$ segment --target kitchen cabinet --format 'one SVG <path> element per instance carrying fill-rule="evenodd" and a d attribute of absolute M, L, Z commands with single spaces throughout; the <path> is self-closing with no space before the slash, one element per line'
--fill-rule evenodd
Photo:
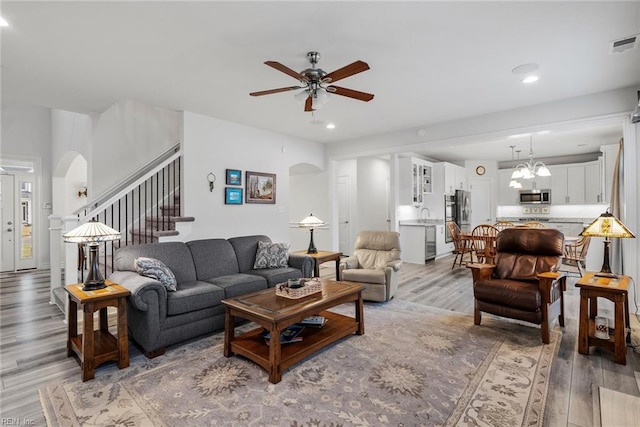
<path fill-rule="evenodd" d="M 431 194 L 433 191 L 433 166 L 431 162 L 416 158 L 401 158 L 399 161 L 399 187 L 399 191 L 400 203 L 412 205 L 415 207 L 422 207 L 425 194 Z"/>
<path fill-rule="evenodd" d="M 509 186 L 513 169 L 499 169 L 498 172 L 498 205 L 504 206 L 505 205 L 515 205 L 519 204 L 518 197 L 518 191 L 520 190 L 510 187 Z"/>
<path fill-rule="evenodd" d="M 444 190 L 445 194 L 453 194 L 457 190 L 468 190 L 468 186 L 467 173 L 465 168 L 460 166 L 449 163 L 443 162 L 444 170 Z"/>
<path fill-rule="evenodd" d="M 603 183 L 601 171 L 601 161 L 593 161 L 585 164 L 585 204 L 594 204 L 603 203 L 604 200 Z"/>
<path fill-rule="evenodd" d="M 432 224 L 423 224 L 419 225 L 416 224 L 412 225 L 400 225 L 399 229 L 400 235 L 400 244 L 402 249 L 401 254 L 401 259 L 405 262 L 424 264 L 428 260 L 435 258 L 437 251 L 437 236 L 436 225 Z"/>
<path fill-rule="evenodd" d="M 573 204 L 585 204 L 585 168 L 584 164 L 567 165 L 549 166 L 551 173 L 551 194 L 552 204 L 560 205 Z"/>

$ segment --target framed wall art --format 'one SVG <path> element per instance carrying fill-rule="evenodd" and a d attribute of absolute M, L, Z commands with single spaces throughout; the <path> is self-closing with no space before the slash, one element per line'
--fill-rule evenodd
<path fill-rule="evenodd" d="M 225 187 L 225 204 L 230 205 L 241 205 L 243 202 L 243 189 L 239 188 Z"/>
<path fill-rule="evenodd" d="M 240 185 L 242 184 L 241 177 L 241 172 L 240 170 L 232 169 L 226 169 L 226 185 Z"/>
<path fill-rule="evenodd" d="M 245 178 L 245 203 L 270 204 L 276 204 L 276 175 L 274 174 L 246 171 Z"/>

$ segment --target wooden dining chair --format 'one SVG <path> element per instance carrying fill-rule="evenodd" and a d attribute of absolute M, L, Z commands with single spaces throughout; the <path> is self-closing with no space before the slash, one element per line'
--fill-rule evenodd
<path fill-rule="evenodd" d="M 537 221 L 530 221 L 523 224 L 522 223 L 522 227 L 533 228 L 546 228 L 546 226 L 544 223 Z"/>
<path fill-rule="evenodd" d="M 582 268 L 586 268 L 586 258 L 590 242 L 590 237 L 586 236 L 582 236 L 576 240 L 567 242 L 564 244 L 564 254 L 561 261 L 562 264 L 578 268 L 577 269 L 580 277 L 583 275 Z"/>
<path fill-rule="evenodd" d="M 492 226 L 496 227 L 499 231 L 501 231 L 507 228 L 511 228 L 515 227 L 515 224 L 513 222 L 509 221 L 498 221 Z"/>
<path fill-rule="evenodd" d="M 495 258 L 495 241 L 499 231 L 497 228 L 489 224 L 482 224 L 477 226 L 473 229 L 471 238 L 472 240 L 472 249 L 478 262 L 492 264 Z"/>
<path fill-rule="evenodd" d="M 469 253 L 469 262 L 473 262 L 473 255 L 472 251 L 471 242 L 468 238 L 463 236 L 459 227 L 455 222 L 451 221 L 446 223 L 454 243 L 454 249 L 453 253 L 455 254 L 454 260 L 451 268 L 453 269 L 456 265 L 457 262 L 461 267 L 464 260 L 464 255 Z"/>

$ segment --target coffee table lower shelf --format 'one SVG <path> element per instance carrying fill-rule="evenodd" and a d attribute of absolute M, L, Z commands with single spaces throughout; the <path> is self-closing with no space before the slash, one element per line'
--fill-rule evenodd
<path fill-rule="evenodd" d="M 281 372 L 301 360 L 326 346 L 358 331 L 360 326 L 355 318 L 323 310 L 320 314 L 328 319 L 327 323 L 321 328 L 306 327 L 302 334 L 303 339 L 299 342 L 285 344 L 281 344 L 279 365 L 276 369 Z M 256 363 L 268 372 L 271 368 L 270 357 L 270 347 L 260 335 L 264 332 L 264 328 L 258 328 L 233 338 L 231 345 L 231 351 L 236 354 L 244 356 Z"/>

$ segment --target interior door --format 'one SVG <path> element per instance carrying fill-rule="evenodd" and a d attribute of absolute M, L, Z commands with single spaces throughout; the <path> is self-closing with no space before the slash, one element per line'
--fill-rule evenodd
<path fill-rule="evenodd" d="M 472 179 L 469 183 L 472 194 L 471 201 L 471 225 L 474 227 L 480 224 L 493 224 L 493 220 L 494 216 L 492 210 L 492 195 L 491 191 L 492 183 L 491 179 Z"/>
<path fill-rule="evenodd" d="M 15 240 L 14 236 L 15 224 L 15 214 L 14 177 L 11 175 L 0 175 L 0 219 L 2 239 L 2 243 L 0 247 L 0 272 L 15 271 Z"/>
<path fill-rule="evenodd" d="M 35 247 L 35 238 L 36 234 L 35 221 L 35 181 L 32 174 L 20 174 L 15 176 L 18 183 L 19 199 L 19 218 L 18 216 L 14 234 L 18 249 L 15 264 L 15 270 L 33 269 L 36 268 Z"/>
<path fill-rule="evenodd" d="M 351 250 L 351 240 L 350 211 L 350 176 L 339 176 L 337 182 L 338 212 L 338 221 L 339 225 L 338 230 L 338 239 L 339 251 L 346 255 L 350 254 Z"/>

